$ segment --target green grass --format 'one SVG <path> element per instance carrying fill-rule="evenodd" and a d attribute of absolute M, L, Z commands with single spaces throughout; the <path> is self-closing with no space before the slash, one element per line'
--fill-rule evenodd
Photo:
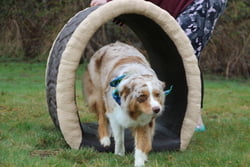
<path fill-rule="evenodd" d="M 133 154 L 128 154 L 122 158 L 111 153 L 98 153 L 92 149 L 72 150 L 66 145 L 61 135 L 55 128 L 49 116 L 46 105 L 44 80 L 46 63 L 37 63 L 33 64 L 23 63 L 0 63 L 0 166 L 7 167 L 17 166 L 18 167 L 43 167 L 48 166 L 69 167 L 73 166 L 92 167 L 110 167 L 133 166 Z M 183 152 L 172 152 L 150 153 L 149 157 L 149 161 L 146 166 L 159 167 L 242 167 L 246 167 L 250 166 L 250 137 L 249 133 L 250 127 L 250 80 L 227 80 L 212 76 L 207 76 L 205 80 L 205 105 L 203 115 L 204 121 L 207 127 L 207 131 L 203 132 L 195 133 L 187 150 Z M 77 86 L 77 97 L 80 110 L 85 110 L 85 106 L 82 102 L 80 83 L 81 70 L 78 75 Z M 85 112 L 81 112 L 81 119 L 85 121 L 93 120 L 93 116 Z"/>

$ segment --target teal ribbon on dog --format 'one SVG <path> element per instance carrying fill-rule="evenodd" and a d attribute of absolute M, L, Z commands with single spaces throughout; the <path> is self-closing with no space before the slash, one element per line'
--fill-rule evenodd
<path fill-rule="evenodd" d="M 126 74 L 122 74 L 124 75 L 119 76 L 111 81 L 110 84 L 111 87 L 117 87 L 123 78 L 126 77 Z"/>
<path fill-rule="evenodd" d="M 169 89 L 165 91 L 164 92 L 165 97 L 166 96 L 170 94 L 172 92 L 173 86 L 172 84 Z"/>
<path fill-rule="evenodd" d="M 110 86 L 113 87 L 117 87 L 124 77 L 126 77 L 126 74 L 124 74 L 122 75 L 117 77 L 110 82 Z M 119 92 L 117 88 L 115 88 L 112 93 L 112 96 L 116 102 L 120 105 L 121 105 L 121 99 L 119 95 Z"/>
<path fill-rule="evenodd" d="M 121 99 L 119 95 L 119 92 L 117 88 L 115 88 L 112 93 L 112 96 L 116 102 L 120 105 L 121 105 Z"/>

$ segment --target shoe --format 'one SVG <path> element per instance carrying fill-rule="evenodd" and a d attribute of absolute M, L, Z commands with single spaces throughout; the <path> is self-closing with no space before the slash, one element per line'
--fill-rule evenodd
<path fill-rule="evenodd" d="M 197 125 L 195 129 L 196 132 L 204 132 L 206 129 L 205 125 L 201 124 L 203 125 Z"/>

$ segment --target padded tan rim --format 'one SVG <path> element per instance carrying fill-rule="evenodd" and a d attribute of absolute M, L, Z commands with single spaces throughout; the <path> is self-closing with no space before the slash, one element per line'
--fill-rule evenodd
<path fill-rule="evenodd" d="M 181 150 L 185 150 L 189 143 L 194 132 L 195 127 L 200 109 L 201 89 L 200 76 L 200 72 L 198 67 L 198 63 L 189 40 L 173 17 L 169 15 L 166 11 L 151 3 L 143 0 L 133 0 L 133 2 L 126 0 L 115 0 L 100 7 L 94 11 L 84 20 L 80 24 L 72 35 L 62 55 L 62 58 L 59 67 L 56 90 L 57 110 L 60 127 L 66 141 L 70 146 L 72 148 L 79 149 L 82 139 L 82 133 L 79 121 L 77 108 L 75 100 L 75 77 L 82 53 L 93 34 L 105 23 L 122 14 L 137 14 L 145 16 L 155 21 L 165 32 L 175 44 L 182 58 L 187 79 L 188 91 L 188 100 L 187 109 L 181 132 Z"/>

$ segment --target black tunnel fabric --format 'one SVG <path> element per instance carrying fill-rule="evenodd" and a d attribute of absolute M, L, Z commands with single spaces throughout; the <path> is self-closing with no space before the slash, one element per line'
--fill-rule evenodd
<path fill-rule="evenodd" d="M 89 40 L 101 25 L 114 18 L 118 17 L 127 25 L 131 28 L 142 42 L 148 54 L 150 63 L 160 79 L 166 82 L 167 87 L 173 85 L 173 91 L 167 98 L 165 105 L 166 109 L 161 117 L 157 119 L 156 128 L 153 144 L 153 151 L 176 150 L 185 150 L 193 134 L 200 107 L 200 99 L 201 95 L 200 88 L 200 75 L 197 61 L 193 53 L 192 47 L 188 39 L 177 23 L 168 13 L 149 2 L 142 2 L 138 0 L 132 5 L 125 0 L 114 1 L 102 6 L 88 8 L 80 12 L 70 19 L 58 35 L 52 47 L 48 60 L 46 72 L 46 88 L 48 108 L 51 117 L 56 127 L 60 129 L 66 141 L 72 148 L 89 147 L 93 147 L 100 151 L 113 151 L 114 147 L 113 142 L 111 148 L 103 148 L 99 143 L 97 133 L 97 123 L 80 123 L 79 117 L 75 100 L 75 73 L 80 61 L 81 56 Z M 126 151 L 132 151 L 134 147 L 133 139 L 129 131 L 126 131 Z M 98 20 L 98 15 L 103 17 Z"/>

